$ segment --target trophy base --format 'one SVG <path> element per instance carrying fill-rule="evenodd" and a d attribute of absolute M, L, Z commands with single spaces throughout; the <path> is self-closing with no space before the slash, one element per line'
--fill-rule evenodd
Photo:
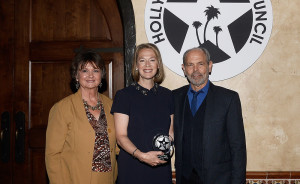
<path fill-rule="evenodd" d="M 158 155 L 158 157 L 160 160 L 167 161 L 169 160 L 169 156 L 167 155 Z"/>

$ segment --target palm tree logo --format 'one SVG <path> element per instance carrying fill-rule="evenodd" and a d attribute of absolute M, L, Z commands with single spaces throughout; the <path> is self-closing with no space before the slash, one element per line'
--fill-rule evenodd
<path fill-rule="evenodd" d="M 198 28 L 202 26 L 202 23 L 198 21 L 194 21 L 192 25 L 194 26 L 196 30 L 196 34 L 199 45 L 201 46 L 201 44 L 199 36 Z"/>
<path fill-rule="evenodd" d="M 218 44 L 218 35 L 221 30 L 222 32 L 222 28 L 219 26 L 214 26 L 213 29 L 216 34 L 216 46 L 219 47 Z"/>
<path fill-rule="evenodd" d="M 206 32 L 208 24 L 212 19 L 217 18 L 218 20 L 218 14 L 220 14 L 219 9 L 217 8 L 215 8 L 211 5 L 210 7 L 206 7 L 208 8 L 204 11 L 206 16 L 207 16 L 207 21 L 205 25 L 204 32 L 204 43 L 206 40 Z"/>
<path fill-rule="evenodd" d="M 211 57 L 214 63 L 222 62 L 223 61 L 231 57 L 224 52 L 224 51 L 219 48 L 218 37 L 220 31 L 221 33 L 222 29 L 220 26 L 214 26 L 212 31 L 214 31 L 216 35 L 216 44 L 214 44 L 209 40 L 207 40 L 206 35 L 207 31 L 209 31 L 207 28 L 210 21 L 215 18 L 218 19 L 218 15 L 220 15 L 221 14 L 219 10 L 219 8 L 215 8 L 215 7 L 211 5 L 206 8 L 204 12 L 206 17 L 207 17 L 207 20 L 204 27 L 204 32 L 203 43 L 201 43 L 199 35 L 199 29 L 202 25 L 203 24 L 199 21 L 194 21 L 192 24 L 196 31 L 197 40 L 199 44 L 199 47 L 205 47 L 211 53 Z"/>

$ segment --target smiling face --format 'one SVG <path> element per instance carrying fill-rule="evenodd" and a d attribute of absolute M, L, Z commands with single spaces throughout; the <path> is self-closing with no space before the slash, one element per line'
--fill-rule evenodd
<path fill-rule="evenodd" d="M 80 87 L 80 88 L 91 89 L 98 89 L 98 86 L 101 82 L 101 70 L 98 68 L 96 66 L 93 62 L 89 62 L 84 66 L 79 66 L 79 68 L 77 74 L 77 80 L 79 81 Z"/>
<path fill-rule="evenodd" d="M 153 80 L 158 70 L 158 62 L 157 57 L 155 53 L 152 49 L 147 48 L 143 48 L 145 49 L 140 50 L 139 54 L 138 54 L 136 66 L 140 76 L 139 77 L 139 81 L 144 80 Z"/>
<path fill-rule="evenodd" d="M 196 91 L 197 91 L 203 88 L 206 84 L 208 82 L 209 74 L 212 70 L 212 63 L 211 61 L 207 62 L 205 53 L 201 50 L 196 49 L 188 52 L 186 56 L 184 64 L 182 66 L 184 73 L 187 77 L 191 84 L 192 88 Z"/>

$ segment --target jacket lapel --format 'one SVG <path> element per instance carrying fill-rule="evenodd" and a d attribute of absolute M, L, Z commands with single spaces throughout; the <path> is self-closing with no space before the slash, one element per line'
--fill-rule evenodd
<path fill-rule="evenodd" d="M 75 116 L 77 117 L 76 120 L 80 125 L 81 129 L 82 127 L 84 131 L 89 132 L 94 132 L 94 131 L 87 118 L 86 112 L 85 111 L 82 99 L 81 90 L 79 89 L 74 95 L 72 99 L 72 101 L 74 108 Z M 95 134 L 89 134 L 91 137 L 92 138 L 94 139 Z"/>
<path fill-rule="evenodd" d="M 180 100 L 179 103 L 179 107 L 183 107 L 182 110 L 182 112 L 179 112 L 179 119 L 178 117 L 179 123 L 178 121 L 180 129 L 180 133 L 179 136 L 181 141 L 183 137 L 184 118 L 185 114 L 183 113 L 185 113 L 186 103 L 188 103 L 187 99 L 186 101 L 187 94 L 189 87 L 189 85 L 188 85 L 186 86 L 182 89 L 182 90 L 178 99 Z"/>

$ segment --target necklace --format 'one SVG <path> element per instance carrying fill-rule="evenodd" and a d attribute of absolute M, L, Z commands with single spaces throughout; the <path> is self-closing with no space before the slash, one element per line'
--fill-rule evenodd
<path fill-rule="evenodd" d="M 88 102 L 83 99 L 83 103 L 86 110 L 90 109 L 94 111 L 95 110 L 100 110 L 101 108 L 101 103 L 99 98 L 98 97 L 97 104 L 94 106 L 92 106 L 87 103 Z"/>
<path fill-rule="evenodd" d="M 154 95 L 155 93 L 156 95 L 158 88 L 159 85 L 156 83 L 154 83 L 154 86 L 149 90 L 143 87 L 136 82 L 135 82 L 130 85 L 135 86 L 136 90 L 140 91 L 143 95 L 147 96 L 149 91 L 153 91 Z"/>

